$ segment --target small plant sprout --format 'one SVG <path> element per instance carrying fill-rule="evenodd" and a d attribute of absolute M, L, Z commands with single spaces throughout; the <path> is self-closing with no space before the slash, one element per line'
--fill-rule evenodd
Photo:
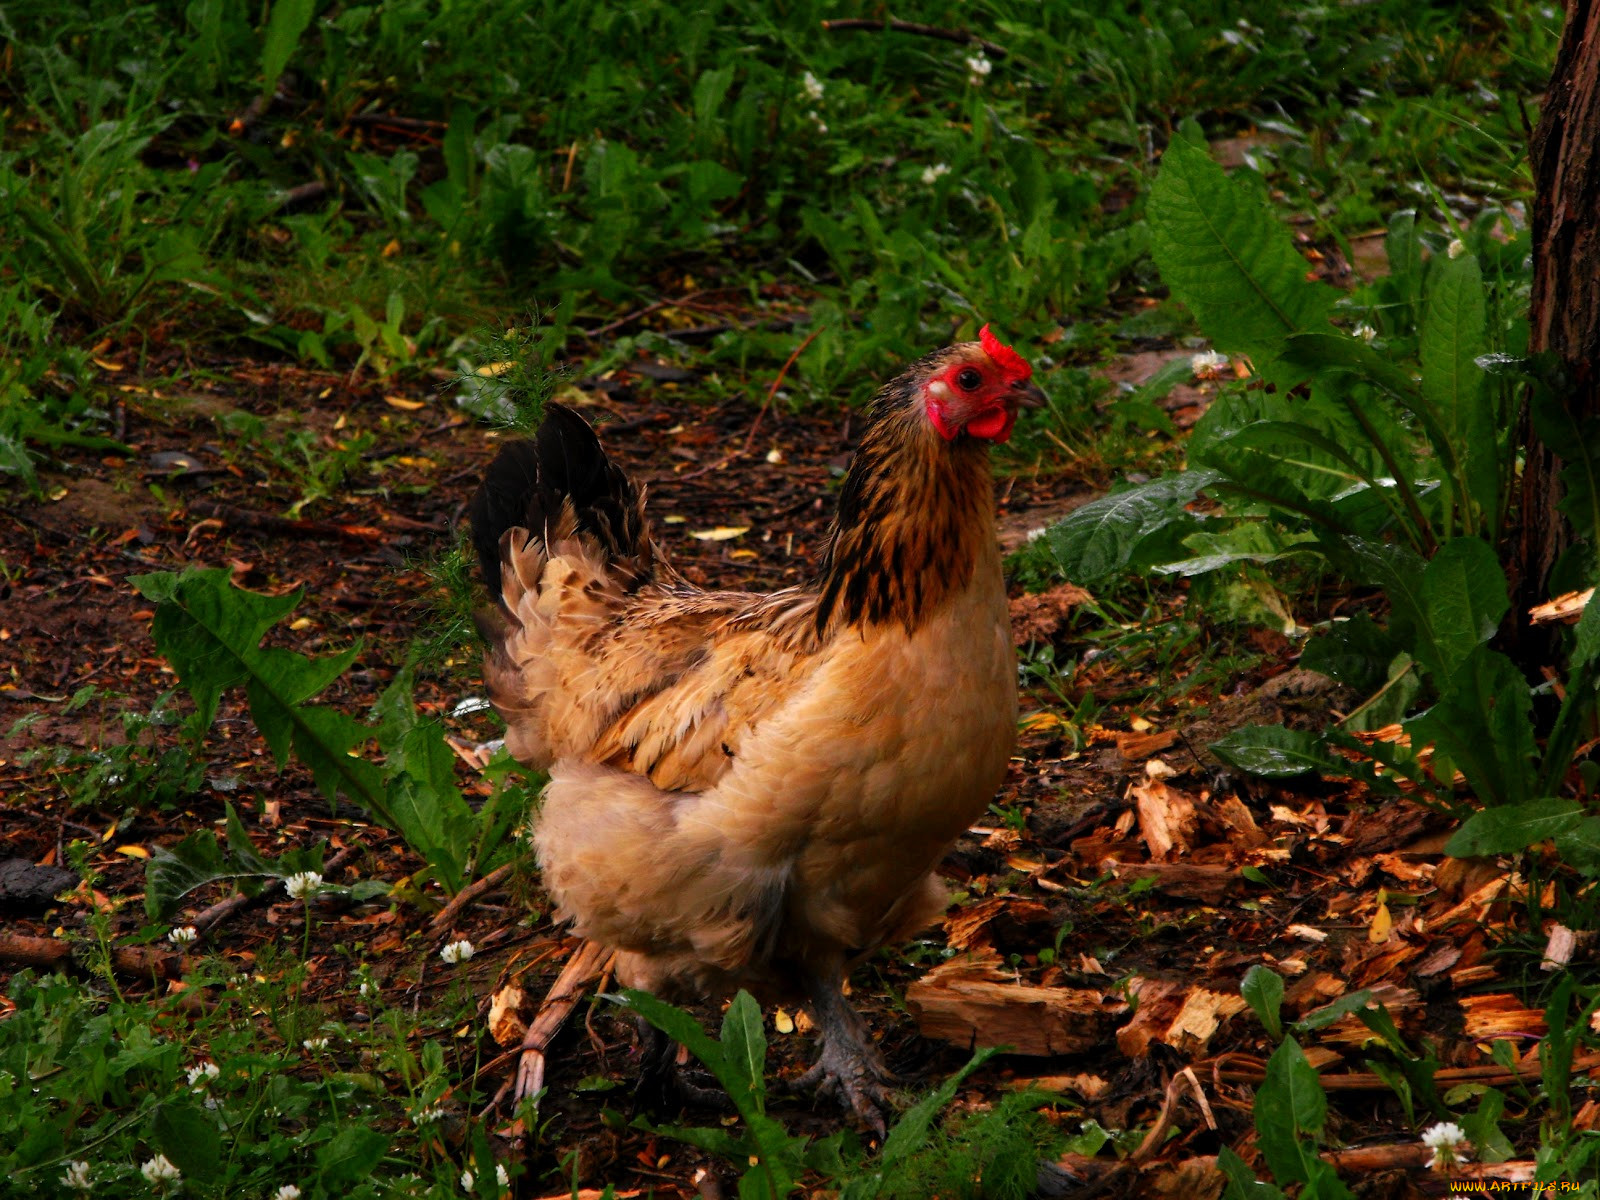
<path fill-rule="evenodd" d="M 964 60 L 968 71 L 968 82 L 970 86 L 977 87 L 982 86 L 993 69 L 993 62 L 980 52 L 976 55 L 969 56 Z"/>
<path fill-rule="evenodd" d="M 181 1181 L 181 1172 L 165 1155 L 159 1153 L 142 1164 L 140 1171 L 144 1178 L 163 1194 L 175 1187 Z"/>
<path fill-rule="evenodd" d="M 293 1184 L 283 1184 L 272 1195 L 271 1200 L 300 1200 L 301 1194 L 299 1187 Z"/>
<path fill-rule="evenodd" d="M 471 959 L 475 953 L 475 949 L 471 942 L 463 938 L 445 945 L 440 952 L 441 959 L 448 964 L 458 965 Z"/>
<path fill-rule="evenodd" d="M 1471 1148 L 1464 1130 L 1456 1123 L 1438 1123 L 1425 1130 L 1422 1135 L 1423 1144 L 1433 1152 L 1426 1166 L 1430 1169 L 1444 1169 L 1468 1161 L 1471 1155 Z"/>
<path fill-rule="evenodd" d="M 824 94 L 824 86 L 811 71 L 806 71 L 801 78 L 802 89 L 809 100 L 814 103 L 821 101 Z"/>
<path fill-rule="evenodd" d="M 61 1184 L 68 1189 L 87 1193 L 91 1187 L 88 1162 L 79 1160 L 69 1162 L 65 1173 L 60 1180 Z"/>
<path fill-rule="evenodd" d="M 1222 372 L 1230 366 L 1230 360 L 1227 356 L 1215 351 L 1206 351 L 1193 355 L 1190 361 L 1191 371 L 1198 379 L 1217 379 Z"/>
<path fill-rule="evenodd" d="M 940 178 L 950 172 L 951 168 L 947 163 L 940 162 L 925 167 L 921 174 L 921 182 L 925 185 L 932 185 Z"/>
<path fill-rule="evenodd" d="M 188 1084 L 196 1091 L 204 1091 L 210 1082 L 220 1076 L 220 1070 L 214 1062 L 207 1060 L 189 1069 L 187 1073 Z"/>
<path fill-rule="evenodd" d="M 198 937 L 198 931 L 194 926 L 186 925 L 172 928 L 167 935 L 168 940 L 176 946 L 185 947 L 197 941 Z"/>
<path fill-rule="evenodd" d="M 319 873 L 308 871 L 294 874 L 285 879 L 284 886 L 290 897 L 301 900 L 307 900 L 321 888 L 324 879 Z"/>

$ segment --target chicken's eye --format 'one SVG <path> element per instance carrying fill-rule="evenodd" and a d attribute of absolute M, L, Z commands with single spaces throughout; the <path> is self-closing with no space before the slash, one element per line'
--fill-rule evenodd
<path fill-rule="evenodd" d="M 963 390 L 972 391 L 978 388 L 982 381 L 981 373 L 976 368 L 968 367 L 961 370 L 956 377 L 956 382 Z"/>

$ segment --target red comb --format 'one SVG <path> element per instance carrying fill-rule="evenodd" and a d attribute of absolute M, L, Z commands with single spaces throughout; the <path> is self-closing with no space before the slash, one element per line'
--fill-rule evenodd
<path fill-rule="evenodd" d="M 982 348 L 995 363 L 1007 376 L 1014 383 L 1024 382 L 1031 378 L 1032 369 L 1029 363 L 1011 347 L 1002 343 L 991 331 L 990 327 L 987 323 L 980 331 L 979 338 Z"/>

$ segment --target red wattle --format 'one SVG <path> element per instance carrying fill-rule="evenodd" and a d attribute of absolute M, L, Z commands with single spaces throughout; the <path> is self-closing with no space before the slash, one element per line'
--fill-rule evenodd
<path fill-rule="evenodd" d="M 1006 441 L 1011 433 L 1012 417 L 1004 408 L 996 408 L 987 411 L 969 421 L 966 426 L 966 432 L 975 437 L 1000 442 Z"/>

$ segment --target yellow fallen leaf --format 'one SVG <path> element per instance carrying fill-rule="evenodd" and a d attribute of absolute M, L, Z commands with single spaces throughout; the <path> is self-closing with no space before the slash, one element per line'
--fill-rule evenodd
<path fill-rule="evenodd" d="M 310 618 L 300 617 L 291 622 L 289 627 L 291 631 L 301 631 L 311 627 L 313 623 Z"/>
<path fill-rule="evenodd" d="M 431 459 L 420 457 L 398 456 L 395 460 L 403 466 L 420 469 L 433 469 L 436 464 Z"/>
<path fill-rule="evenodd" d="M 149 851 L 145 848 L 137 845 L 124 845 L 116 848 L 116 852 L 130 858 L 149 859 L 150 855 Z"/>
<path fill-rule="evenodd" d="M 480 377 L 489 378 L 497 377 L 513 369 L 516 365 L 515 361 L 509 360 L 481 365 L 474 372 Z"/>
<path fill-rule="evenodd" d="M 424 402 L 398 396 L 386 396 L 384 398 L 386 405 L 405 411 L 415 411 L 426 407 Z"/>
<path fill-rule="evenodd" d="M 779 1008 L 774 1012 L 774 1029 L 781 1034 L 789 1034 L 795 1032 L 795 1023 L 793 1018 L 785 1009 Z"/>
<path fill-rule="evenodd" d="M 1065 723 L 1059 715 L 1045 710 L 1025 715 L 1019 722 L 1019 727 L 1025 732 L 1032 732 L 1049 730 L 1064 727 Z"/>
<path fill-rule="evenodd" d="M 667 515 L 662 518 L 663 523 L 669 525 L 675 525 L 687 523 L 687 518 L 681 515 L 672 514 L 674 515 Z"/>
<path fill-rule="evenodd" d="M 1131 717 L 1129 723 L 1132 730 L 1136 732 L 1147 732 L 1153 728 L 1152 723 L 1143 717 L 1135 715 Z"/>
<path fill-rule="evenodd" d="M 735 560 L 742 560 L 755 559 L 759 557 L 756 551 L 749 549 L 737 549 L 730 552 L 729 557 Z"/>
<path fill-rule="evenodd" d="M 1386 942 L 1389 938 L 1393 923 L 1390 911 L 1386 903 L 1380 901 L 1374 914 L 1372 922 L 1369 928 L 1368 938 L 1369 942 L 1377 944 Z"/>
<path fill-rule="evenodd" d="M 707 541 L 721 541 L 730 540 L 741 536 L 749 531 L 749 526 L 721 526 L 706 530 L 691 531 L 690 536 L 698 540 Z"/>
<path fill-rule="evenodd" d="M 382 253 L 382 257 L 387 258 L 392 258 L 396 257 L 401 253 L 402 247 L 398 239 L 391 239 L 383 248 Z"/>
<path fill-rule="evenodd" d="M 113 372 L 119 372 L 123 370 L 124 366 L 118 363 L 98 358 L 91 360 L 102 369 Z"/>

